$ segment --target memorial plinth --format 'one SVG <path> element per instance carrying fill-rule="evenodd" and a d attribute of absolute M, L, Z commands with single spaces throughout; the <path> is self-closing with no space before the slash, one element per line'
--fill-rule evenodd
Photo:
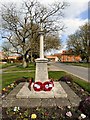
<path fill-rule="evenodd" d="M 35 81 L 40 81 L 44 82 L 48 80 L 48 73 L 47 64 L 48 60 L 45 58 L 39 58 L 37 59 L 36 60 L 36 68 Z"/>
<path fill-rule="evenodd" d="M 51 91 L 46 91 L 48 92 L 41 90 L 43 91 L 36 92 L 38 91 L 34 91 L 33 87 L 33 83 L 31 86 L 31 92 L 28 87 L 29 83 L 25 83 L 19 92 L 17 93 L 16 98 L 21 98 L 19 99 L 24 98 L 67 98 L 67 94 L 60 84 L 59 82 L 54 82 L 54 85 L 56 86 L 53 87 Z"/>

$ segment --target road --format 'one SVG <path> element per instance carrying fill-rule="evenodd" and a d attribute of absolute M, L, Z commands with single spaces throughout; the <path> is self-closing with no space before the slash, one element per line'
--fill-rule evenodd
<path fill-rule="evenodd" d="M 67 65 L 63 63 L 52 63 L 52 65 L 56 66 L 57 68 L 61 68 L 60 69 L 72 74 L 86 81 L 89 81 L 90 83 L 89 73 L 89 69 L 84 67 L 77 66 Z"/>

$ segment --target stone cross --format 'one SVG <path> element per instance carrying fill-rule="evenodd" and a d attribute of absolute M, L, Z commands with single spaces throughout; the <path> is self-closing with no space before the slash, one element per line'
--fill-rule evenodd
<path fill-rule="evenodd" d="M 43 28 L 42 23 L 41 21 L 41 25 L 40 28 L 41 26 L 40 37 L 40 58 L 44 58 L 44 53 L 43 40 L 43 36 L 44 38 L 43 33 Z"/>
<path fill-rule="evenodd" d="M 36 61 L 36 70 L 35 77 L 35 81 L 39 81 L 44 82 L 48 80 L 48 75 L 47 64 L 48 60 L 45 58 L 44 57 L 44 46 L 43 42 L 44 36 L 43 37 L 44 32 L 43 32 L 42 19 L 41 21 L 40 28 L 41 26 L 40 35 L 40 58 L 37 58 Z"/>

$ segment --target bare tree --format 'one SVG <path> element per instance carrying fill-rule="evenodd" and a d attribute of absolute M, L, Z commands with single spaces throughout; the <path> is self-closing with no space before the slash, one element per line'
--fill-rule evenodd
<path fill-rule="evenodd" d="M 18 53 L 23 55 L 23 66 L 26 67 L 27 67 L 27 62 L 26 60 L 28 53 L 39 49 L 39 39 L 40 33 L 39 35 L 40 28 L 40 24 L 42 21 L 44 30 L 45 35 L 45 39 L 49 38 L 48 39 L 48 42 L 47 42 L 46 41 L 45 47 L 46 45 L 49 46 L 45 48 L 45 50 L 54 49 L 52 48 L 57 48 L 60 44 L 60 40 L 56 38 L 55 37 L 58 31 L 63 30 L 64 26 L 61 23 L 60 19 L 63 15 L 63 11 L 67 5 L 67 3 L 63 2 L 64 3 L 59 2 L 55 3 L 50 6 L 47 7 L 43 5 L 36 1 L 30 1 L 30 0 L 28 1 L 23 3 L 21 7 L 22 8 L 17 9 L 16 5 L 13 4 L 13 3 L 7 6 L 8 5 L 3 5 L 2 8 L 2 29 L 3 33 L 2 34 L 2 38 L 6 39 L 11 43 L 14 48 L 14 52 Z M 52 39 L 51 35 L 55 36 L 53 38 L 52 40 L 51 37 Z M 55 42 L 56 41 L 58 42 Z M 56 44 L 53 44 L 54 43 Z"/>

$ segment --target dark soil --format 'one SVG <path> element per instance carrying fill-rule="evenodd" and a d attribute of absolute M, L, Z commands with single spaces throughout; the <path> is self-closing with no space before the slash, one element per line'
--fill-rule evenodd
<path fill-rule="evenodd" d="M 86 91 L 81 87 L 75 83 L 73 82 L 69 82 L 71 83 L 67 83 L 72 90 L 79 96 L 82 100 L 88 97 L 89 95 L 90 97 L 90 93 Z"/>

